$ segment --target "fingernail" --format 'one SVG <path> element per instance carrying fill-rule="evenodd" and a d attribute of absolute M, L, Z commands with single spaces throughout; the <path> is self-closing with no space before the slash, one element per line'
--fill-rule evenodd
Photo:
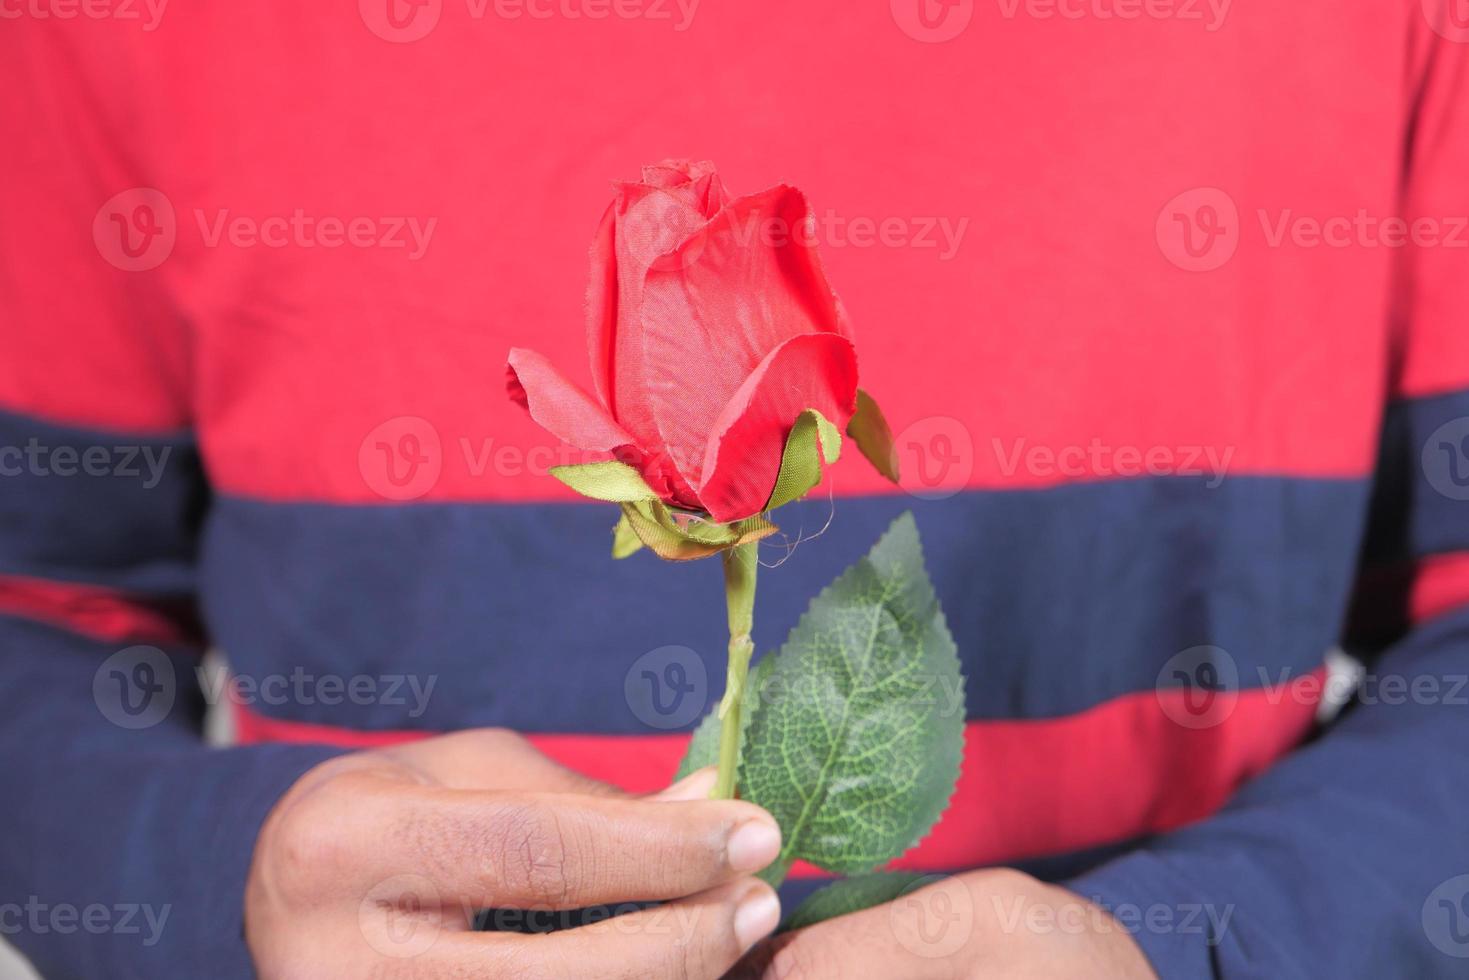
<path fill-rule="evenodd" d="M 774 931 L 779 923 L 781 911 L 779 899 L 773 890 L 763 886 L 754 888 L 740 903 L 735 913 L 734 928 L 737 939 L 743 948 L 747 949 Z"/>
<path fill-rule="evenodd" d="M 727 860 L 733 870 L 745 872 L 758 871 L 772 863 L 780 853 L 781 835 L 777 826 L 764 820 L 750 820 L 737 827 L 727 843 Z"/>

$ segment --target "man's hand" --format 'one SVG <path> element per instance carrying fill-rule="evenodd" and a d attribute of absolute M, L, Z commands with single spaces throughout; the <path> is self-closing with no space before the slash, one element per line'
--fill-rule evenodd
<path fill-rule="evenodd" d="M 1021 980 L 1157 980 L 1153 971 L 1131 936 L 1102 910 L 1074 894 L 1012 870 L 995 869 L 959 875 L 916 890 L 891 903 L 779 936 L 750 954 L 730 976 L 771 980 L 844 980 L 851 977 L 880 977 L 895 980 Z"/>
<path fill-rule="evenodd" d="M 274 808 L 257 841 L 246 894 L 246 936 L 260 976 L 270 978 L 395 977 L 718 978 L 777 923 L 780 908 L 773 890 L 748 875 L 773 861 L 780 847 L 779 829 L 767 812 L 745 802 L 704 800 L 713 774 L 704 772 L 655 797 L 636 799 L 565 769 L 510 732 L 474 731 L 334 759 L 305 774 Z M 475 911 L 486 908 L 556 910 L 664 899 L 668 904 L 550 935 L 473 932 Z"/>

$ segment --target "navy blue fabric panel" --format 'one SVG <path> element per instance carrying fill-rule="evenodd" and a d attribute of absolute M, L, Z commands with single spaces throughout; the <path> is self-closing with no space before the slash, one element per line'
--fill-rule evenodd
<path fill-rule="evenodd" d="M 351 727 L 442 729 L 471 725 L 503 725 L 531 732 L 650 733 L 668 722 L 637 710 L 623 690 L 630 671 L 648 667 L 643 657 L 668 646 L 687 648 L 681 670 L 699 708 L 722 689 L 725 636 L 719 562 L 670 565 L 644 553 L 619 563 L 608 556 L 615 507 L 594 504 L 349 506 L 265 503 L 222 497 L 211 511 L 203 546 L 201 581 L 207 621 L 238 671 L 257 680 L 292 671 L 370 679 L 410 673 L 421 687 L 441 680 L 417 715 L 411 705 L 294 699 L 254 704 L 265 715 Z M 1362 482 L 1235 477 L 1212 489 L 1202 480 L 1167 478 L 1071 485 L 1045 490 L 967 493 L 938 502 L 887 496 L 810 502 L 781 511 L 781 523 L 792 536 L 830 529 L 800 544 L 785 563 L 762 571 L 755 637 L 762 651 L 778 646 L 814 594 L 862 554 L 903 509 L 915 511 L 936 583 L 964 660 L 970 718 L 1042 718 L 1074 713 L 1121 695 L 1152 690 L 1169 659 L 1200 644 L 1225 649 L 1244 689 L 1312 670 L 1337 638 L 1360 540 L 1367 489 Z M 786 557 L 774 544 L 761 551 L 767 563 Z"/>
<path fill-rule="evenodd" d="M 1469 550 L 1469 390 L 1394 403 L 1386 412 L 1372 506 L 1372 519 L 1365 554 L 1369 563 L 1392 563 L 1425 556 Z"/>
<path fill-rule="evenodd" d="M 185 595 L 193 590 L 192 564 L 199 521 L 207 498 L 196 446 L 187 434 L 148 436 L 68 427 L 0 411 L 0 573 L 93 584 L 144 594 Z"/>
<path fill-rule="evenodd" d="M 215 749 L 205 746 L 198 731 L 202 701 L 193 673 L 198 656 L 154 649 L 133 659 L 109 660 L 122 651 L 46 626 L 0 615 L 0 802 L 0 904 L 9 909 L 3 937 L 25 953 L 45 977 L 190 977 L 247 978 L 253 975 L 242 934 L 242 894 L 259 826 L 280 795 L 313 765 L 337 753 L 329 748 L 302 745 Z"/>
<path fill-rule="evenodd" d="M 1465 820 L 1469 767 L 1469 711 L 1464 702 L 1469 663 L 1468 612 L 1428 623 L 1390 651 L 1376 668 L 1379 677 L 1400 676 L 1408 687 L 1435 695 L 1359 705 L 1316 742 L 1296 752 L 1245 787 L 1221 814 L 1132 851 L 1069 885 L 1110 908 L 1159 909 L 1159 923 L 1176 923 L 1188 910 L 1212 909 L 1223 927 L 1188 933 L 1173 927 L 1142 928 L 1136 935 L 1162 978 L 1213 980 L 1218 977 L 1268 977 L 1280 980 L 1378 980 L 1386 977 L 1463 978 L 1469 959 L 1469 824 Z"/>

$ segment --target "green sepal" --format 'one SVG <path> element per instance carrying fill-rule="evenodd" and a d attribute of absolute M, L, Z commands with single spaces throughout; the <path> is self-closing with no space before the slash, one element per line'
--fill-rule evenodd
<path fill-rule="evenodd" d="M 587 464 L 559 466 L 550 468 L 550 474 L 583 496 L 598 500 L 619 503 L 657 500 L 657 495 L 648 485 L 640 473 L 633 467 L 615 460 Z"/>
<path fill-rule="evenodd" d="M 899 459 L 891 429 L 876 401 L 865 390 L 859 389 L 857 397 L 857 409 L 847 427 L 847 435 L 853 439 L 862 455 L 886 478 L 896 484 L 900 479 Z"/>
<path fill-rule="evenodd" d="M 765 509 L 769 511 L 801 498 L 821 482 L 823 459 L 829 466 L 837 461 L 841 453 L 842 437 L 838 428 L 815 409 L 806 409 L 797 419 L 787 439 L 775 487 Z"/>
<path fill-rule="evenodd" d="M 711 541 L 701 541 L 678 527 L 665 505 L 658 501 L 623 503 L 623 515 L 633 533 L 643 544 L 661 558 L 674 561 L 693 560 L 719 553 L 727 545 Z"/>
<path fill-rule="evenodd" d="M 631 533 L 645 546 L 665 560 L 684 561 L 706 558 L 737 546 L 754 542 L 775 533 L 778 529 L 767 520 L 758 517 L 730 524 L 715 523 L 690 515 L 674 511 L 658 500 L 622 503 L 623 516 Z"/>
<path fill-rule="evenodd" d="M 640 551 L 644 546 L 642 542 L 633 529 L 625 513 L 622 513 L 613 532 L 613 542 L 612 555 L 614 559 L 621 559 L 626 558 Z"/>
<path fill-rule="evenodd" d="M 892 902 L 932 876 L 911 872 L 883 872 L 839 880 L 813 893 L 800 903 L 781 926 L 782 932 L 804 928 L 834 918 Z"/>

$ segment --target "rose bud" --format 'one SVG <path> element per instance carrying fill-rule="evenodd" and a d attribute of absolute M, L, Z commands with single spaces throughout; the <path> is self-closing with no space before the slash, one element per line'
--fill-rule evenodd
<path fill-rule="evenodd" d="M 846 316 L 822 269 L 814 242 L 814 216 L 802 192 L 786 185 L 731 199 L 711 164 L 670 161 L 643 168 L 641 182 L 619 183 L 591 250 L 588 333 L 595 397 L 565 378 L 544 356 L 520 347 L 509 352 L 508 391 L 548 432 L 588 453 L 607 454 L 636 471 L 650 496 L 673 508 L 707 515 L 716 525 L 743 521 L 785 500 L 772 501 L 793 430 L 804 413 L 818 420 L 806 456 L 820 448 L 830 463 L 845 429 L 885 475 L 897 479 L 890 434 L 872 400 L 863 394 L 860 415 L 857 360 Z M 592 497 L 625 502 L 637 496 L 556 474 Z M 616 479 L 638 483 L 629 473 Z"/>

